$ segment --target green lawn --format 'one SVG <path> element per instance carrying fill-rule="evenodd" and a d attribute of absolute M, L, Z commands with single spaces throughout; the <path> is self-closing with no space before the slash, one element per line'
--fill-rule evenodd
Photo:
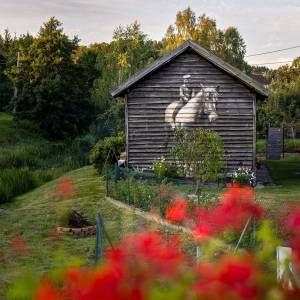
<path fill-rule="evenodd" d="M 285 211 L 284 210 L 286 206 L 292 203 L 299 202 L 300 206 L 300 157 L 289 157 L 284 159 L 276 161 L 265 161 L 265 165 L 266 165 L 274 181 L 277 186 L 273 187 L 265 187 L 265 188 L 256 190 L 258 198 L 263 204 L 272 214 L 277 214 L 281 211 Z"/>
<path fill-rule="evenodd" d="M 97 175 L 92 167 L 85 167 L 66 174 L 67 177 L 73 178 L 79 193 L 74 199 L 60 202 L 54 200 L 53 195 L 58 179 L 50 182 L 32 191 L 17 198 L 11 203 L 0 205 L 0 209 L 4 209 L 0 214 L 0 250 L 4 252 L 5 257 L 3 262 L 0 262 L 0 299 L 3 299 L 3 294 L 6 287 L 18 276 L 18 272 L 25 267 L 29 267 L 39 272 L 45 271 L 51 268 L 55 262 L 55 258 L 58 251 L 63 251 L 66 257 L 77 256 L 86 264 L 94 263 L 95 237 L 81 238 L 76 238 L 64 236 L 58 241 L 54 242 L 48 232 L 57 224 L 58 212 L 63 206 L 68 205 L 73 208 L 82 212 L 93 222 L 98 212 L 101 212 L 104 218 L 105 225 L 114 244 L 127 233 L 131 231 L 141 230 L 144 228 L 163 229 L 155 223 L 151 223 L 136 215 L 123 209 L 117 207 L 105 200 L 105 185 L 101 178 Z M 9 240 L 13 234 L 21 234 L 33 249 L 31 254 L 27 256 L 18 256 L 11 251 L 9 244 Z M 188 237 L 181 235 L 184 239 L 186 249 L 194 252 L 194 249 Z"/>

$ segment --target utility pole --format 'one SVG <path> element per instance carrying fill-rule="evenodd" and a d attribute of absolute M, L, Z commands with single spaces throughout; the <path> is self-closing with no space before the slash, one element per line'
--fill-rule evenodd
<path fill-rule="evenodd" d="M 20 53 L 18 50 L 17 55 L 17 75 L 19 72 L 19 65 Z M 14 92 L 14 97 L 15 99 L 18 95 L 18 89 L 16 84 L 15 83 Z M 16 112 L 16 104 L 14 100 L 13 114 L 17 113 Z"/>

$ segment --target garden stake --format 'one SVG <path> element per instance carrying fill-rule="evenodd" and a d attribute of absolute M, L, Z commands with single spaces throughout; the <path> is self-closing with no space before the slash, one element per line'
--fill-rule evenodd
<path fill-rule="evenodd" d="M 239 239 L 237 244 L 234 250 L 235 253 L 238 249 L 243 237 L 250 222 L 251 218 L 248 218 L 248 219 L 244 227 Z"/>

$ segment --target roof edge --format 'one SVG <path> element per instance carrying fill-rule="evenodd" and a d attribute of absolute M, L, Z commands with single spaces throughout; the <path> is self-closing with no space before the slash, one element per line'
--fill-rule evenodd
<path fill-rule="evenodd" d="M 120 96 L 125 93 L 127 89 L 153 72 L 157 70 L 170 61 L 185 51 L 190 48 L 200 55 L 202 57 L 210 62 L 214 65 L 221 69 L 225 72 L 237 79 L 253 90 L 258 94 L 264 97 L 268 97 L 268 92 L 264 86 L 246 74 L 242 71 L 224 61 L 204 48 L 192 41 L 188 40 L 180 46 L 157 60 L 151 64 L 147 66 L 124 82 L 112 91 L 111 94 L 114 98 Z"/>

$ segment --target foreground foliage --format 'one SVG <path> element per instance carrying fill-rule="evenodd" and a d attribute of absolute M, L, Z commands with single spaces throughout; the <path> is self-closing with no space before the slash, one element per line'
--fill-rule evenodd
<path fill-rule="evenodd" d="M 196 260 L 187 257 L 182 250 L 180 241 L 176 236 L 170 237 L 166 240 L 160 233 L 153 231 L 141 232 L 129 235 L 117 245 L 107 251 L 104 260 L 98 265 L 94 267 L 83 267 L 76 263 L 70 263 L 43 275 L 38 280 L 35 276 L 27 277 L 27 281 L 21 280 L 10 288 L 7 295 L 9 299 L 21 299 L 17 291 L 22 287 L 22 299 L 48 300 L 129 299 L 194 299 L 213 300 L 218 299 L 233 300 L 250 300 L 299 299 L 300 291 L 294 281 L 290 287 L 285 280 L 277 283 L 275 261 L 275 250 L 279 242 L 273 234 L 270 222 L 263 218 L 263 210 L 255 201 L 253 190 L 247 187 L 232 186 L 221 196 L 221 202 L 210 210 L 200 208 L 195 211 L 189 209 L 184 199 L 178 200 L 167 209 L 166 217 L 173 222 L 187 222 L 194 227 L 193 234 L 195 241 L 201 248 L 201 256 Z M 227 231 L 239 232 L 248 218 L 260 220 L 258 234 L 258 243 L 255 250 L 243 250 L 236 252 L 230 247 L 219 249 L 224 241 L 222 237 Z M 286 233 L 290 236 L 289 244 L 294 250 L 291 260 L 295 268 L 299 268 L 300 247 L 299 242 L 300 210 L 298 209 L 289 214 L 284 222 Z M 12 249 L 22 255 L 28 255 L 30 248 L 22 238 L 14 237 L 12 241 Z M 289 276 L 282 279 L 288 280 Z"/>

